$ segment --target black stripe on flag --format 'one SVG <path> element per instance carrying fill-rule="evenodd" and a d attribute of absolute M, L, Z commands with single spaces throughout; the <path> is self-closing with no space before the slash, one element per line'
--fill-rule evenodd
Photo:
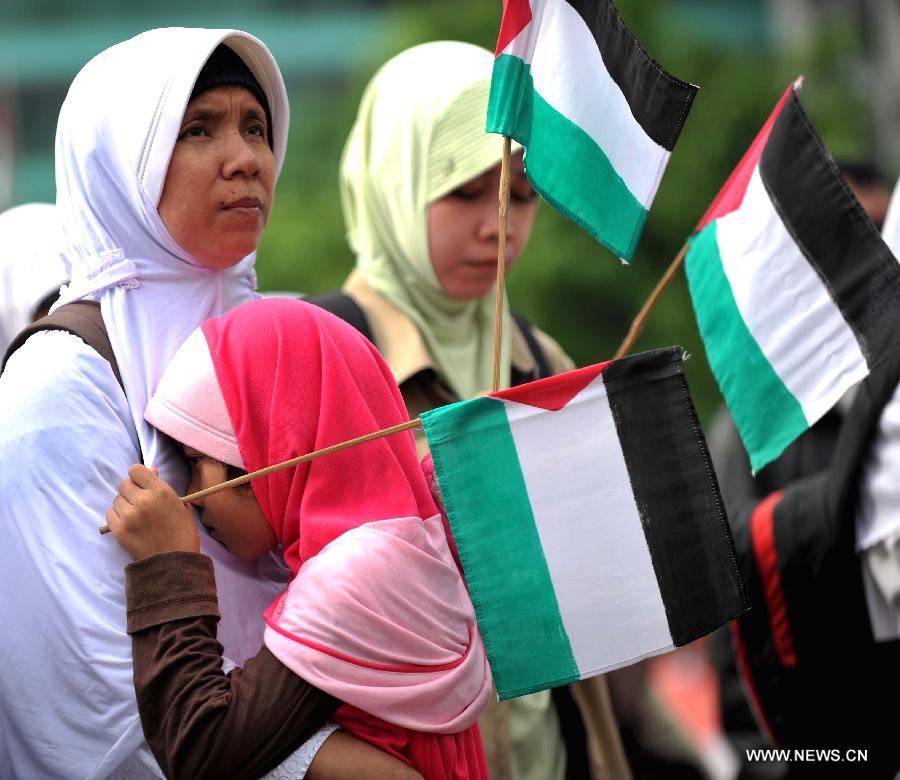
<path fill-rule="evenodd" d="M 696 94 L 698 88 L 669 75 L 645 50 L 625 24 L 614 5 L 608 0 L 566 0 L 579 14 L 593 36 L 607 70 L 624 95 L 632 114 L 649 137 L 668 151 L 673 150 Z"/>
<path fill-rule="evenodd" d="M 604 369 L 603 378 L 666 613 L 673 642 L 678 647 L 704 635 L 747 610 L 748 604 L 723 504 L 708 451 L 684 376 L 680 348 L 670 347 L 616 360 Z"/>
<path fill-rule="evenodd" d="M 776 119 L 759 164 L 761 178 L 776 211 L 797 245 L 820 277 L 857 339 L 869 367 L 873 368 L 900 346 L 900 266 L 849 188 L 809 120 L 794 92 Z"/>

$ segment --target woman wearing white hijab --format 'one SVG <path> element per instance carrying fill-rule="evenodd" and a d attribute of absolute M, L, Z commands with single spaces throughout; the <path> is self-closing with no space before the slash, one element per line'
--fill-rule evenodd
<path fill-rule="evenodd" d="M 7 625 L 0 637 L 0 775 L 27 778 L 159 777 L 159 770 L 144 745 L 132 681 L 131 641 L 125 630 L 123 551 L 96 531 L 130 464 L 143 460 L 179 490 L 186 486 L 187 470 L 171 444 L 142 419 L 146 403 L 177 346 L 203 321 L 255 296 L 254 253 L 269 213 L 275 180 L 284 158 L 289 120 L 286 91 L 276 63 L 262 42 L 237 30 L 153 29 L 101 53 L 80 70 L 59 113 L 56 150 L 57 206 L 63 233 L 62 255 L 71 264 L 72 280 L 59 302 L 98 301 L 124 386 L 124 395 L 107 361 L 70 332 L 43 331 L 31 336 L 9 359 L 0 381 L 0 609 Z M 282 570 L 270 559 L 244 565 L 204 535 L 203 550 L 215 561 L 222 618 L 218 635 L 229 658 L 240 664 L 260 648 L 260 612 L 282 588 Z M 227 62 L 210 74 L 205 66 L 224 53 Z"/>
<path fill-rule="evenodd" d="M 15 207 L 0 214 L 0 354 L 4 353 L 9 343 L 18 332 L 36 318 L 43 315 L 57 297 L 61 286 L 68 281 L 68 270 L 60 254 L 60 234 L 55 208 L 52 204 L 33 203 Z"/>

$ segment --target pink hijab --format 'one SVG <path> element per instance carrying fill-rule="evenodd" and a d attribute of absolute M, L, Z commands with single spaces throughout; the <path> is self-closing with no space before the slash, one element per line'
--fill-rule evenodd
<path fill-rule="evenodd" d="M 346 721 L 377 744 L 378 725 L 363 725 L 368 713 L 401 728 L 424 732 L 426 740 L 398 746 L 396 727 L 386 748 L 422 767 L 437 763 L 430 771 L 434 777 L 480 777 L 483 758 L 475 721 L 491 695 L 490 673 L 474 612 L 416 453 L 412 433 L 407 431 L 351 448 L 252 481 L 253 490 L 295 576 L 289 587 L 266 612 L 265 644 L 277 658 L 309 682 L 352 706 L 342 708 Z M 405 405 L 390 372 L 377 350 L 352 327 L 317 307 L 288 299 L 268 299 L 244 304 L 201 326 L 245 468 L 250 471 L 405 421 Z"/>
<path fill-rule="evenodd" d="M 404 404 L 390 371 L 375 348 L 348 324 L 316 307 L 298 301 L 274 298 L 250 302 L 202 325 L 246 471 L 250 471 L 408 420 Z M 253 481 L 253 490 L 283 549 L 285 560 L 293 571 L 344 532 L 373 520 L 407 516 L 426 518 L 438 512 L 418 462 L 411 431 L 339 452 Z"/>

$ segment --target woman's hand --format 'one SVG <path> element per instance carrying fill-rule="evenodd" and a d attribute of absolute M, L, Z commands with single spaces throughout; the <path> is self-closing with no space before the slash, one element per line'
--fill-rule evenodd
<path fill-rule="evenodd" d="M 107 524 L 120 546 L 135 560 L 160 552 L 177 551 L 200 552 L 200 539 L 191 507 L 183 503 L 171 487 L 157 475 L 156 470 L 151 470 L 140 464 L 135 464 L 129 468 L 129 477 L 120 483 L 119 492 L 106 514 Z"/>

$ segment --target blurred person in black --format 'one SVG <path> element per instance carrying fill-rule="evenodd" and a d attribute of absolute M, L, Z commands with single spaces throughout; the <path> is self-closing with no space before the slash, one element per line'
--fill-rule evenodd
<path fill-rule="evenodd" d="M 728 409 L 723 405 L 717 412 L 709 429 L 708 443 L 729 517 L 739 508 L 754 503 L 800 479 L 821 473 L 830 465 L 842 424 L 853 402 L 856 388 L 852 388 L 833 408 L 788 447 L 780 457 L 753 475 L 748 457 Z M 712 661 L 719 675 L 722 727 L 740 765 L 738 780 L 777 780 L 792 777 L 792 765 L 781 761 L 748 761 L 747 750 L 774 747 L 769 737 L 761 731 L 750 705 L 736 666 L 731 634 L 727 626 L 713 634 L 711 645 Z M 853 193 L 879 231 L 883 227 L 891 197 L 890 181 L 870 162 L 862 160 L 838 160 L 837 165 Z"/>

